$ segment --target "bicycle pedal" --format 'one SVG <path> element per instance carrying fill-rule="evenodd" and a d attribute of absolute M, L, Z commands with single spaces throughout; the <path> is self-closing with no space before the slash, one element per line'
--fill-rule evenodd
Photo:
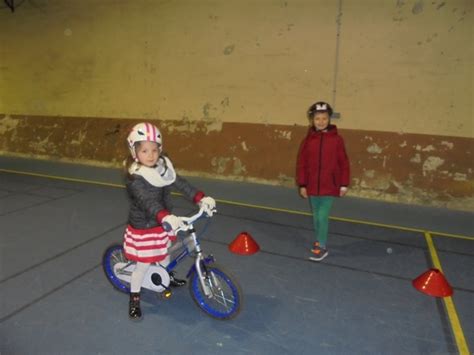
<path fill-rule="evenodd" d="M 161 293 L 163 294 L 161 294 L 163 299 L 170 299 L 172 295 L 172 292 L 170 290 L 166 290 Z"/>

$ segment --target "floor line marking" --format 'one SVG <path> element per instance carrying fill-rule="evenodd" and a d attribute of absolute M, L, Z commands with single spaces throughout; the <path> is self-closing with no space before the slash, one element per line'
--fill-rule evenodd
<path fill-rule="evenodd" d="M 470 353 L 464 334 L 452 297 L 444 297 L 443 299 L 450 323 L 455 339 L 459 354 L 464 355 L 469 355 Z M 434 267 L 443 272 L 440 260 L 430 232 L 425 232 L 424 234 L 432 261 Z"/>
<path fill-rule="evenodd" d="M 75 178 L 71 178 L 37 173 L 27 172 L 5 169 L 0 169 L 0 172 L 10 173 L 59 180 L 111 187 L 118 188 L 125 188 L 125 184 L 118 184 Z M 328 217 L 332 220 L 351 223 L 373 226 L 412 232 L 419 233 L 426 233 L 424 229 L 413 228 L 381 223 L 340 217 Z M 308 212 L 273 207 L 240 202 L 222 199 L 216 199 L 216 201 L 225 204 L 252 208 L 298 215 L 311 216 L 312 214 Z M 467 236 L 456 234 L 446 233 L 434 231 L 427 231 L 432 235 L 474 241 L 474 236 Z M 183 196 L 179 193 L 173 192 L 172 195 Z"/>
<path fill-rule="evenodd" d="M 0 323 L 2 323 L 35 304 L 39 302 L 48 297 L 56 292 L 61 290 L 65 287 L 101 266 L 100 263 L 96 265 L 77 275 L 71 279 L 65 282 L 54 288 L 42 295 L 34 299 L 28 303 L 14 310 L 10 313 L 4 316 L 0 319 Z"/>
<path fill-rule="evenodd" d="M 332 220 L 360 224 L 399 230 L 412 232 L 419 233 L 423 233 L 427 230 L 421 229 L 413 228 L 381 223 L 360 220 L 340 217 L 328 217 Z M 217 202 L 225 203 L 226 204 L 239 206 L 253 208 L 286 213 L 293 214 L 308 216 L 313 216 L 310 212 L 299 211 L 272 207 L 239 202 L 233 201 L 228 200 L 216 199 Z M 461 239 L 470 240 L 474 241 L 474 237 L 467 236 L 455 234 L 446 233 L 434 231 L 429 231 L 430 234 L 445 237 Z"/>
<path fill-rule="evenodd" d="M 39 173 L 27 172 L 5 169 L 0 169 L 0 173 L 1 172 L 24 175 L 36 177 L 49 178 L 49 179 L 60 180 L 71 182 L 76 182 L 95 185 L 99 185 L 103 186 L 121 188 L 125 188 L 125 185 L 121 184 L 108 183 L 104 182 L 74 178 L 59 176 L 45 174 Z"/>
<path fill-rule="evenodd" d="M 58 253 L 43 260 L 35 264 L 29 266 L 24 269 L 13 274 L 0 280 L 0 285 L 23 274 L 27 272 L 35 269 L 43 265 L 59 258 L 81 247 L 99 239 L 103 237 L 107 234 L 119 228 L 124 228 L 127 224 L 125 222 L 110 228 L 104 231 L 99 234 L 94 236 Z"/>

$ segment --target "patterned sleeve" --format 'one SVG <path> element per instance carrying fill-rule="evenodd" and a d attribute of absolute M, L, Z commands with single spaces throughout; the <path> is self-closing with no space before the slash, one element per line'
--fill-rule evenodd
<path fill-rule="evenodd" d="M 174 183 L 173 182 L 173 187 L 177 189 L 180 192 L 187 198 L 195 203 L 197 203 L 205 196 L 203 192 L 198 190 L 192 185 L 184 178 L 179 175 L 176 175 L 176 179 Z"/>
<path fill-rule="evenodd" d="M 132 200 L 141 210 L 145 211 L 149 218 L 157 218 L 160 223 L 163 217 L 169 213 L 161 203 L 153 195 L 148 193 L 147 183 L 144 179 L 140 178 L 136 178 L 129 181 L 126 186 L 129 195 Z"/>

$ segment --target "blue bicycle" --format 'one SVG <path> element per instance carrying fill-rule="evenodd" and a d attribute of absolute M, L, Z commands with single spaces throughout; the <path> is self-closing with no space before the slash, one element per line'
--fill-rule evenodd
<path fill-rule="evenodd" d="M 240 287 L 234 277 L 217 265 L 212 255 L 204 257 L 198 237 L 194 228 L 193 223 L 202 217 L 207 216 L 201 208 L 198 213 L 190 217 L 181 217 L 185 223 L 185 227 L 181 228 L 176 232 L 187 235 L 172 246 L 168 251 L 170 255 L 177 255 L 166 268 L 158 264 L 151 265 L 146 274 L 142 287 L 162 294 L 165 299 L 171 296 L 169 273 L 186 257 L 189 256 L 194 258 L 194 262 L 187 274 L 190 294 L 198 307 L 208 315 L 219 320 L 224 320 L 233 318 L 239 314 L 242 304 L 242 295 Z M 107 248 L 103 255 L 102 264 L 106 277 L 117 290 L 128 294 L 130 290 L 130 283 L 131 275 L 135 267 L 135 263 L 126 259 L 122 244 L 114 244 Z"/>

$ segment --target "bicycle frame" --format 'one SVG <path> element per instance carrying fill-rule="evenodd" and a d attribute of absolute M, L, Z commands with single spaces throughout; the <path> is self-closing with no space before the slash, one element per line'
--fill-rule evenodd
<path fill-rule="evenodd" d="M 152 263 L 146 272 L 142 287 L 162 295 L 165 299 L 171 296 L 170 284 L 171 278 L 170 273 L 188 256 L 195 259 L 190 267 L 186 276 L 189 280 L 189 292 L 196 305 L 204 312 L 212 318 L 223 320 L 234 318 L 240 311 L 242 303 L 242 293 L 239 285 L 234 278 L 217 264 L 213 265 L 214 259 L 213 255 L 205 256 L 200 244 L 199 236 L 205 233 L 205 226 L 201 233 L 197 234 L 192 224 L 201 217 L 206 215 L 201 208 L 196 215 L 189 217 L 180 217 L 182 222 L 175 234 L 181 232 L 179 240 L 168 248 L 168 254 L 172 260 L 166 267 L 157 263 Z M 124 247 L 120 244 L 113 244 L 107 248 L 102 257 L 102 266 L 108 280 L 119 292 L 130 293 L 131 277 L 135 268 L 136 262 L 127 260 L 124 254 Z M 209 211 L 209 217 L 216 211 Z M 162 228 L 169 231 L 169 225 Z"/>
<path fill-rule="evenodd" d="M 176 235 L 179 232 L 184 232 L 189 234 L 182 240 L 177 242 L 169 248 L 168 253 L 170 255 L 181 248 L 184 249 L 164 268 L 168 273 L 174 269 L 186 256 L 191 256 L 194 251 L 196 253 L 194 265 L 189 270 L 186 276 L 188 279 L 194 271 L 197 273 L 203 290 L 205 295 L 208 297 L 212 297 L 212 292 L 209 287 L 205 282 L 206 277 L 204 275 L 205 270 L 202 269 L 207 265 L 214 262 L 214 257 L 211 255 L 207 257 L 203 257 L 202 250 L 193 223 L 204 215 L 204 210 L 200 209 L 198 213 L 190 217 L 181 217 L 185 224 L 186 225 L 176 231 Z M 131 265 L 135 263 L 134 261 L 128 263 L 117 271 L 120 273 L 126 275 L 132 273 L 126 270 Z"/>
<path fill-rule="evenodd" d="M 215 262 L 212 255 L 205 258 L 203 256 L 198 237 L 191 221 L 187 227 L 187 232 L 190 235 L 169 248 L 168 253 L 171 254 L 182 247 L 184 247 L 183 251 L 176 256 L 169 264 L 166 268 L 168 272 L 172 271 L 185 257 L 190 256 L 194 251 L 196 254 L 194 265 L 189 270 L 186 276 L 188 278 L 194 271 L 197 272 L 202 287 L 205 295 L 209 297 L 213 294 L 205 282 L 205 278 L 203 275 L 203 271 L 202 266 Z"/>

